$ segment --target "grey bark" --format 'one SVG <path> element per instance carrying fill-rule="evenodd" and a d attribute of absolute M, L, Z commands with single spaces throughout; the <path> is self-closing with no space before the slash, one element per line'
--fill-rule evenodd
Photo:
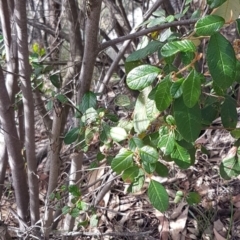
<path fill-rule="evenodd" d="M 93 71 L 94 69 L 94 63 L 95 63 L 98 52 L 97 53 L 98 47 L 98 40 L 99 24 L 100 14 L 101 10 L 102 0 L 89 0 L 91 4 L 91 8 L 88 15 L 86 22 L 85 43 L 84 48 L 84 52 L 81 71 L 80 76 L 78 80 L 77 98 L 77 102 L 79 105 L 81 101 L 83 96 L 86 92 L 90 90 Z"/>
<path fill-rule="evenodd" d="M 23 94 L 24 120 L 25 134 L 25 144 L 26 152 L 27 168 L 29 189 L 30 199 L 30 212 L 31 224 L 34 225 L 39 219 L 39 197 L 38 180 L 36 171 L 37 165 L 35 154 L 35 139 L 34 116 L 34 105 L 30 77 L 31 71 L 29 63 L 29 59 L 28 44 L 27 40 L 28 38 L 27 29 L 27 25 L 26 0 L 19 1 L 15 0 L 15 18 L 17 34 L 18 50 L 19 69 L 21 85 L 21 89 Z"/>
<path fill-rule="evenodd" d="M 12 172 L 14 191 L 15 189 L 15 194 L 17 206 L 17 210 L 19 217 L 25 220 L 27 219 L 29 202 L 28 192 L 28 188 L 24 163 L 23 158 L 21 152 L 21 145 L 19 140 L 15 123 L 14 118 L 14 110 L 12 107 L 7 91 L 5 84 L 5 80 L 3 74 L 1 66 L 0 69 L 0 116 L 2 127 L 4 130 L 4 139 L 7 146 L 8 155 L 9 159 L 9 164 Z M 19 226 L 22 228 L 24 226 Z"/>

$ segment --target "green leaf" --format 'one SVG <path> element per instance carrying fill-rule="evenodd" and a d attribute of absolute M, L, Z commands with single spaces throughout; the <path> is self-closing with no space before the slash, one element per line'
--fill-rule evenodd
<path fill-rule="evenodd" d="M 145 175 L 143 170 L 141 169 L 139 169 L 139 173 L 137 177 L 134 180 L 134 182 L 132 182 L 127 190 L 128 193 L 134 193 L 140 191 L 144 184 L 145 180 Z"/>
<path fill-rule="evenodd" d="M 177 128 L 177 129 L 185 140 L 190 142 L 194 142 L 198 137 L 201 131 L 201 111 L 197 103 L 193 108 L 188 108 L 184 103 L 182 98 L 179 98 L 174 101 L 174 117 L 176 122 Z"/>
<path fill-rule="evenodd" d="M 125 65 L 124 63 L 126 74 L 127 74 L 132 70 L 137 67 L 144 64 L 143 63 L 143 62 L 139 60 L 137 61 L 133 61 L 129 62 L 125 61 Z"/>
<path fill-rule="evenodd" d="M 67 97 L 63 94 L 59 94 L 55 97 L 63 104 L 67 103 L 68 101 Z"/>
<path fill-rule="evenodd" d="M 236 110 L 237 105 L 235 100 L 229 96 L 226 96 L 225 100 L 221 107 L 221 117 L 222 123 L 225 128 L 232 128 L 232 129 L 236 127 L 238 119 L 237 108 Z"/>
<path fill-rule="evenodd" d="M 157 51 L 158 51 L 158 50 L 163 44 L 161 42 L 157 41 L 153 40 L 155 41 L 152 41 L 145 47 L 134 52 L 127 57 L 126 62 L 130 62 L 135 61 L 146 58 L 148 55 L 152 54 Z"/>
<path fill-rule="evenodd" d="M 237 129 L 232 130 L 230 133 L 233 138 L 238 139 L 240 138 L 240 128 L 235 128 Z"/>
<path fill-rule="evenodd" d="M 190 205 L 199 204 L 201 201 L 201 195 L 200 197 L 199 193 L 195 192 L 189 192 L 186 198 L 187 203 Z"/>
<path fill-rule="evenodd" d="M 172 153 L 171 152 L 171 157 L 177 165 L 181 168 L 185 169 L 191 166 L 191 157 L 187 150 L 179 145 L 179 143 L 178 145 L 176 142 L 175 147 Z"/>
<path fill-rule="evenodd" d="M 80 107 L 79 105 L 79 110 L 83 113 L 85 113 L 87 109 L 91 108 L 95 108 L 96 106 L 97 99 L 96 98 L 96 94 L 92 93 L 94 92 L 88 91 L 90 92 L 85 93 L 81 102 Z"/>
<path fill-rule="evenodd" d="M 49 78 L 51 82 L 53 85 L 54 86 L 57 88 L 60 88 L 61 86 L 61 84 L 59 80 L 59 76 L 55 74 L 56 75 L 51 75 Z"/>
<path fill-rule="evenodd" d="M 157 89 L 155 96 L 156 105 L 158 110 L 161 111 L 163 111 L 167 109 L 170 105 L 172 101 L 172 98 L 170 93 L 170 89 L 172 84 L 170 79 L 170 75 L 168 75 L 158 84 Z"/>
<path fill-rule="evenodd" d="M 122 107 L 129 106 L 131 103 L 129 97 L 127 95 L 119 94 L 121 95 L 117 95 L 114 101 L 116 105 Z"/>
<path fill-rule="evenodd" d="M 141 160 L 144 162 L 151 163 L 156 163 L 158 161 L 159 155 L 156 149 L 152 147 L 148 146 L 145 146 L 141 148 L 139 152 Z"/>
<path fill-rule="evenodd" d="M 163 57 L 168 57 L 173 55 L 179 52 L 195 52 L 196 50 L 196 48 L 193 42 L 189 40 L 182 40 L 180 41 L 175 41 L 169 42 L 164 45 L 161 50 L 161 53 Z"/>
<path fill-rule="evenodd" d="M 92 143 L 93 137 L 94 139 L 95 134 L 99 132 L 99 128 L 95 127 L 91 128 L 93 127 L 86 127 L 85 132 L 85 140 L 87 145 L 90 145 Z"/>
<path fill-rule="evenodd" d="M 96 110 L 95 109 L 91 107 L 92 108 L 88 108 L 83 115 L 81 119 L 83 123 L 87 124 L 86 125 L 90 124 L 97 121 L 95 120 L 98 118 L 98 114 Z"/>
<path fill-rule="evenodd" d="M 201 92 L 201 83 L 199 74 L 194 70 L 192 70 L 187 77 L 183 83 L 182 90 L 183 88 L 183 98 L 184 102 L 187 107 L 192 108 L 198 102 Z"/>
<path fill-rule="evenodd" d="M 132 137 L 129 141 L 129 148 L 131 151 L 135 151 L 136 148 L 142 148 L 144 146 L 143 142 L 140 138 L 134 137 Z"/>
<path fill-rule="evenodd" d="M 148 89 L 144 89 L 144 93 L 146 94 L 146 103 L 145 107 L 146 109 L 147 118 L 150 122 L 154 121 L 159 115 L 159 112 L 156 106 L 156 105 L 155 101 L 150 99 L 149 96 L 149 95 L 151 92 L 152 88 L 150 87 L 146 88 Z"/>
<path fill-rule="evenodd" d="M 222 17 L 215 15 L 208 15 L 203 18 L 199 19 L 196 24 L 195 27 L 196 34 L 200 36 L 209 36 L 220 30 L 220 28 L 224 25 L 225 21 Z"/>
<path fill-rule="evenodd" d="M 210 38 L 208 46 L 206 55 L 208 67 L 214 82 L 217 86 L 223 89 L 230 87 L 235 80 L 236 70 L 236 59 L 234 50 L 230 42 L 224 37 L 219 33 L 214 33 Z"/>
<path fill-rule="evenodd" d="M 155 133 L 152 133 L 148 135 L 143 138 L 143 141 L 145 145 L 148 145 L 152 147 L 157 148 L 158 140 L 159 136 L 158 132 L 153 132 Z"/>
<path fill-rule="evenodd" d="M 240 34 L 240 19 L 236 19 L 236 23 L 238 34 Z"/>
<path fill-rule="evenodd" d="M 81 195 L 79 188 L 77 185 L 70 185 L 68 188 L 69 194 L 70 192 L 72 196 L 73 195 L 75 197 L 80 197 Z"/>
<path fill-rule="evenodd" d="M 201 110 L 202 119 L 202 123 L 207 125 L 212 123 L 217 117 L 218 113 L 218 111 L 214 106 L 214 104 L 210 105 L 209 105 Z"/>
<path fill-rule="evenodd" d="M 118 125 L 118 127 L 124 128 L 127 132 L 131 131 L 131 130 L 133 127 L 133 121 L 128 119 L 120 119 Z"/>
<path fill-rule="evenodd" d="M 210 6 L 210 8 L 214 9 L 212 8 L 216 8 L 220 6 L 225 2 L 228 0 L 207 0 L 207 2 Z"/>
<path fill-rule="evenodd" d="M 137 90 L 141 90 L 148 86 L 150 86 L 156 78 L 160 72 L 160 69 L 157 67 L 149 65 L 143 65 L 139 66 L 130 71 L 128 75 L 127 76 L 126 82 L 130 89 Z"/>
<path fill-rule="evenodd" d="M 166 18 L 164 16 L 160 16 L 162 17 L 154 18 L 150 19 L 150 21 L 147 26 L 147 28 L 153 27 L 154 26 L 159 25 L 166 22 Z"/>
<path fill-rule="evenodd" d="M 123 181 L 127 183 L 131 183 L 134 182 L 135 178 L 139 175 L 139 168 L 136 166 L 132 166 L 134 167 L 131 167 L 125 170 L 124 171 L 122 175 L 122 177 Z"/>
<path fill-rule="evenodd" d="M 168 177 L 168 169 L 165 165 L 160 162 L 157 162 L 156 165 L 155 172 L 161 177 Z"/>
<path fill-rule="evenodd" d="M 112 170 L 119 174 L 126 169 L 132 166 L 133 166 L 133 152 L 123 148 L 120 151 L 113 160 L 112 159 L 111 166 Z"/>
<path fill-rule="evenodd" d="M 133 120 L 134 128 L 135 132 L 139 134 L 146 131 L 149 125 L 150 121 L 148 118 L 147 113 L 147 108 L 146 110 L 147 104 L 148 100 L 149 101 L 148 97 L 149 91 L 150 88 L 145 88 L 139 95 L 136 102 L 133 115 Z"/>
<path fill-rule="evenodd" d="M 158 182 L 154 180 L 151 180 L 150 183 L 148 190 L 148 196 L 151 203 L 155 208 L 161 212 L 163 212 L 167 210 L 169 206 L 169 198 L 167 192 L 163 186 Z"/>
<path fill-rule="evenodd" d="M 167 115 L 165 121 L 168 125 L 172 125 L 172 126 L 176 125 L 176 122 L 173 116 L 171 115 Z"/>
<path fill-rule="evenodd" d="M 70 211 L 70 207 L 68 206 L 64 206 L 62 209 L 62 213 L 65 215 L 69 213 Z"/>
<path fill-rule="evenodd" d="M 238 177 L 236 176 L 240 175 L 240 163 L 239 158 L 235 157 L 237 156 L 231 156 L 233 157 L 223 159 L 220 165 L 220 173 L 221 177 L 227 180 L 229 180 L 233 177 Z"/>
<path fill-rule="evenodd" d="M 143 169 L 149 174 L 151 174 L 155 171 L 156 165 L 156 163 L 151 163 L 143 161 L 142 164 Z"/>
<path fill-rule="evenodd" d="M 113 140 L 117 142 L 123 141 L 123 140 L 127 139 L 128 135 L 125 129 L 120 127 L 114 127 L 110 129 L 110 135 Z"/>
<path fill-rule="evenodd" d="M 168 155 L 171 154 L 174 148 L 175 144 L 175 136 L 174 132 L 169 132 L 169 134 L 161 136 L 159 140 L 158 146 L 163 153 L 164 155 Z"/>
<path fill-rule="evenodd" d="M 98 218 L 96 214 L 95 214 L 91 216 L 90 219 L 90 226 L 93 227 L 97 227 L 98 223 Z"/>
<path fill-rule="evenodd" d="M 183 91 L 182 84 L 183 86 L 184 78 L 181 78 L 179 79 L 171 85 L 170 92 L 170 93 L 173 98 L 178 98 L 182 95 Z"/>
<path fill-rule="evenodd" d="M 73 208 L 71 211 L 70 215 L 74 218 L 78 217 L 80 213 L 80 210 L 77 208 Z"/>
<path fill-rule="evenodd" d="M 100 135 L 99 137 L 102 143 L 103 142 L 108 141 L 108 140 L 110 136 L 110 126 L 107 124 L 103 122 L 102 125 L 102 132 L 101 130 Z"/>
<path fill-rule="evenodd" d="M 64 138 L 64 143 L 66 144 L 70 144 L 76 141 L 78 137 L 79 133 L 79 129 L 80 128 L 76 127 L 67 132 Z"/>

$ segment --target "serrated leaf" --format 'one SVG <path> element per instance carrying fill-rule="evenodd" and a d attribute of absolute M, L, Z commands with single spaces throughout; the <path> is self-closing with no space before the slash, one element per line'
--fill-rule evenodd
<path fill-rule="evenodd" d="M 168 57 L 173 55 L 179 52 L 195 52 L 196 50 L 196 48 L 192 41 L 188 40 L 182 40 L 180 41 L 175 41 L 169 42 L 164 45 L 161 50 L 161 53 L 163 57 Z"/>
<path fill-rule="evenodd" d="M 168 169 L 165 165 L 160 162 L 157 162 L 156 165 L 155 172 L 161 177 L 168 177 Z"/>
<path fill-rule="evenodd" d="M 141 160 L 149 163 L 156 163 L 158 161 L 159 155 L 156 149 L 152 147 L 148 146 L 146 146 L 142 147 L 139 151 L 139 152 Z"/>
<path fill-rule="evenodd" d="M 208 67 L 214 82 L 216 85 L 223 89 L 230 87 L 235 80 L 236 70 L 236 59 L 234 50 L 230 42 L 224 37 L 219 33 L 214 33 L 210 38 L 207 50 L 207 54 L 206 55 Z"/>
<path fill-rule="evenodd" d="M 201 131 L 201 112 L 200 108 L 197 103 L 193 108 L 188 108 L 184 103 L 182 98 L 178 98 L 178 99 L 174 101 L 174 117 L 176 122 L 177 128 L 177 129 L 185 140 L 189 142 L 194 142 L 198 137 Z"/>
<path fill-rule="evenodd" d="M 226 23 L 230 23 L 230 22 L 235 20 L 239 17 L 240 11 L 240 1 L 238 0 L 228 0 L 212 12 L 215 16 L 216 15 L 220 16 L 224 18 Z"/>
<path fill-rule="evenodd" d="M 155 94 L 155 100 L 157 108 L 159 111 L 163 111 L 167 109 L 170 105 L 172 101 L 172 98 L 170 93 L 170 89 L 172 84 L 170 80 L 170 76 L 169 75 L 166 77 L 158 84 L 156 93 Z"/>
<path fill-rule="evenodd" d="M 97 99 L 96 98 L 96 94 L 92 93 L 94 92 L 88 91 L 90 92 L 85 93 L 81 102 L 80 107 L 79 105 L 79 110 L 83 113 L 85 113 L 87 109 L 91 108 L 95 108 L 96 106 Z"/>
<path fill-rule="evenodd" d="M 155 208 L 161 212 L 163 212 L 167 210 L 169 206 L 169 198 L 167 192 L 163 186 L 158 182 L 154 180 L 151 180 L 150 183 L 148 190 L 148 196 L 150 201 Z"/>
<path fill-rule="evenodd" d="M 122 178 L 124 182 L 128 183 L 132 183 L 139 174 L 139 168 L 136 166 L 132 166 L 134 167 L 131 167 L 125 170 L 124 171 L 122 175 Z"/>
<path fill-rule="evenodd" d="M 174 132 L 169 132 L 169 134 L 161 136 L 159 140 L 158 146 L 163 153 L 165 155 L 167 155 L 171 154 L 174 148 L 175 144 L 175 137 Z"/>
<path fill-rule="evenodd" d="M 142 65 L 135 68 L 128 73 L 126 81 L 130 89 L 137 90 L 142 90 L 146 87 L 151 85 L 154 81 L 160 72 L 160 69 L 157 67 L 149 65 Z"/>
<path fill-rule="evenodd" d="M 221 117 L 222 123 L 225 128 L 230 128 L 234 129 L 236 127 L 238 119 L 238 116 L 236 106 L 237 105 L 235 100 L 229 96 L 226 96 L 225 100 L 221 107 Z"/>
<path fill-rule="evenodd" d="M 113 140 L 117 142 L 123 141 L 123 140 L 127 139 L 128 135 L 125 129 L 120 127 L 114 127 L 110 129 L 110 135 Z"/>
<path fill-rule="evenodd" d="M 184 80 L 184 78 L 181 78 L 176 81 L 177 82 L 172 83 L 170 90 L 170 95 L 171 93 L 172 98 L 178 98 L 182 95 L 183 91 L 182 87 Z"/>
<path fill-rule="evenodd" d="M 158 51 L 158 50 L 163 44 L 161 42 L 157 41 L 151 41 L 147 46 L 134 52 L 127 57 L 126 62 L 130 62 L 135 61 L 142 59 L 143 59 L 149 55 L 154 53 L 154 52 Z"/>
<path fill-rule="evenodd" d="M 112 170 L 119 174 L 126 169 L 132 166 L 133 166 L 133 152 L 123 148 L 120 151 L 113 160 L 112 159 L 111 166 Z"/>
<path fill-rule="evenodd" d="M 189 168 L 187 167 L 191 166 L 191 157 L 187 150 L 179 145 L 179 143 L 178 145 L 176 142 L 175 147 L 172 153 L 171 152 L 171 157 L 178 166 L 184 169 Z"/>
<path fill-rule="evenodd" d="M 80 197 L 81 195 L 79 187 L 76 185 L 69 185 L 68 190 L 70 194 L 71 192 L 71 196 L 72 195 L 75 197 Z"/>
<path fill-rule="evenodd" d="M 76 141 L 78 137 L 79 133 L 79 129 L 80 128 L 76 127 L 67 132 L 64 138 L 64 143 L 66 144 L 70 144 Z"/>
<path fill-rule="evenodd" d="M 183 83 L 182 87 L 183 93 L 183 98 L 184 102 L 187 107 L 192 108 L 198 102 L 201 92 L 201 83 L 199 74 L 194 70 L 192 70 L 188 75 L 184 82 Z"/>
<path fill-rule="evenodd" d="M 224 25 L 225 21 L 222 17 L 215 15 L 208 15 L 203 18 L 199 19 L 195 25 L 195 30 L 197 35 L 202 36 L 209 36 L 220 30 L 220 28 Z"/>

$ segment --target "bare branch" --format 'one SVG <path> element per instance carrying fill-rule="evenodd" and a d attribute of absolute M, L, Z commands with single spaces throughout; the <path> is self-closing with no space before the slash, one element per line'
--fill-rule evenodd
<path fill-rule="evenodd" d="M 99 46 L 99 51 L 102 51 L 107 48 L 111 46 L 127 40 L 132 40 L 139 37 L 146 35 L 152 32 L 165 29 L 170 27 L 179 26 L 188 25 L 196 23 L 198 19 L 190 19 L 188 20 L 176 21 L 169 23 L 164 24 L 139 31 L 140 32 L 135 32 L 128 35 L 111 40 L 103 43 Z"/>

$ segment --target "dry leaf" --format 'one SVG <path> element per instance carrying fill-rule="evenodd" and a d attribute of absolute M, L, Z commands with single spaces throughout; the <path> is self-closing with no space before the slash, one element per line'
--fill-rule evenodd
<path fill-rule="evenodd" d="M 173 240 L 180 240 L 181 238 L 181 236 L 186 224 L 188 212 L 189 207 L 187 206 L 186 208 L 181 214 L 176 221 L 170 221 L 171 235 Z"/>

